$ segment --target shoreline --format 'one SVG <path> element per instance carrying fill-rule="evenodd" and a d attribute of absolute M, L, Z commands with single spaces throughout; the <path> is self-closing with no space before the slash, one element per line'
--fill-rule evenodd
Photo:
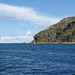
<path fill-rule="evenodd" d="M 75 44 L 75 42 L 38 42 L 36 43 L 29 43 L 32 44 Z"/>

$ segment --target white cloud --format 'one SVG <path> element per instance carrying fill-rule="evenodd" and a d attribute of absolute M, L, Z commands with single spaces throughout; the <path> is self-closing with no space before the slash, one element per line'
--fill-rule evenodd
<path fill-rule="evenodd" d="M 16 17 L 14 18 L 19 19 L 31 22 L 31 23 L 45 25 L 50 25 L 55 23 L 59 21 L 61 19 L 57 18 L 53 18 L 45 16 L 39 15 L 35 10 L 34 12 L 33 8 L 23 7 L 13 6 L 5 4 L 0 4 L 0 15 L 11 17 Z"/>
<path fill-rule="evenodd" d="M 0 39 L 0 43 L 18 43 L 27 42 L 28 43 L 32 41 L 33 39 L 33 37 L 31 36 L 18 36 L 14 37 L 10 36 L 4 36 L 6 37 L 1 37 Z"/>
<path fill-rule="evenodd" d="M 39 25 L 36 25 L 32 28 L 42 28 L 42 25 L 38 26 Z"/>
<path fill-rule="evenodd" d="M 32 28 L 38 28 L 38 26 L 36 25 Z"/>
<path fill-rule="evenodd" d="M 27 31 L 26 35 L 28 36 L 32 36 L 34 34 L 30 31 Z"/>
<path fill-rule="evenodd" d="M 14 39 L 14 38 L 10 36 L 5 36 L 7 37 L 1 37 L 2 40 L 9 39 Z"/>
<path fill-rule="evenodd" d="M 32 41 L 33 39 L 32 33 L 33 34 L 31 31 L 27 31 L 25 35 L 24 37 L 24 35 L 22 36 L 23 35 L 19 36 L 8 35 L 1 37 L 0 38 L 0 43 L 20 43 L 24 42 L 28 43 Z"/>

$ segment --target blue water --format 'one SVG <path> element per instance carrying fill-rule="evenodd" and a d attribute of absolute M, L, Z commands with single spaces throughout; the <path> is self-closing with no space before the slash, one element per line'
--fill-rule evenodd
<path fill-rule="evenodd" d="M 75 44 L 0 44 L 0 75 L 75 75 Z"/>

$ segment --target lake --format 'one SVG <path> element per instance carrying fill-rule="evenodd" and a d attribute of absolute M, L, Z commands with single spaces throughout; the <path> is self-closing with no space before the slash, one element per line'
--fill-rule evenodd
<path fill-rule="evenodd" d="M 15 43 L 11 44 L 10 43 L 8 44 L 0 44 L 0 75 L 75 75 L 75 44 L 13 44 Z"/>

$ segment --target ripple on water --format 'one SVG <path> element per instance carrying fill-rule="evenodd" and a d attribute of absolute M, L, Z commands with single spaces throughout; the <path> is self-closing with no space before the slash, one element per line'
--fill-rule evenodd
<path fill-rule="evenodd" d="M 74 52 L 75 54 L 74 48 L 75 50 L 75 45 L 69 45 L 55 44 L 57 45 L 51 44 L 35 44 L 37 45 L 31 44 L 2 44 L 4 45 L 0 45 L 0 75 L 74 75 L 75 73 L 75 62 L 74 64 L 75 57 L 74 59 L 75 55 Z"/>

